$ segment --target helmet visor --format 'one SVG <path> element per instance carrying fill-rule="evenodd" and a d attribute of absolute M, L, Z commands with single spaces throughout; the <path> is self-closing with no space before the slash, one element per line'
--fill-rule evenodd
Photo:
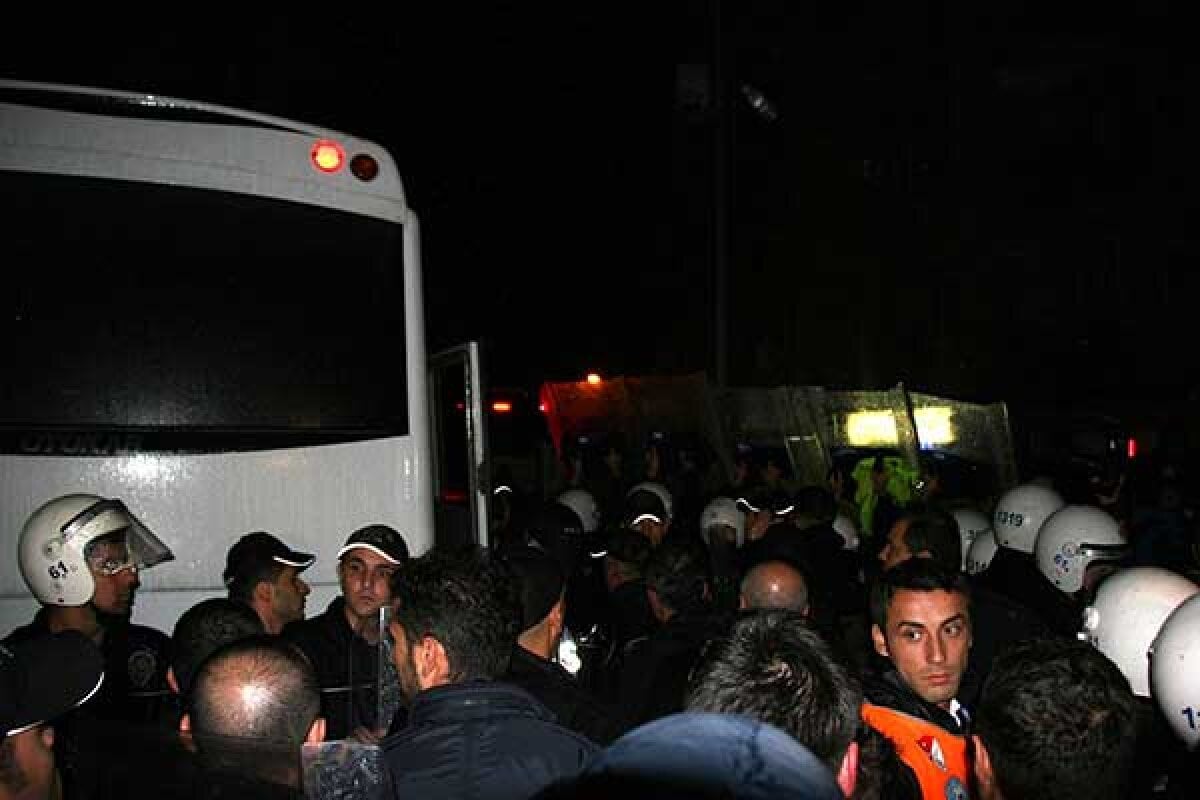
<path fill-rule="evenodd" d="M 80 538 L 86 543 L 105 536 L 123 533 L 129 557 L 123 559 L 108 558 L 93 566 L 104 574 L 112 575 L 125 569 L 146 569 L 174 558 L 172 551 L 152 532 L 118 499 L 104 499 L 90 506 L 64 524 L 61 529 L 64 541 Z"/>

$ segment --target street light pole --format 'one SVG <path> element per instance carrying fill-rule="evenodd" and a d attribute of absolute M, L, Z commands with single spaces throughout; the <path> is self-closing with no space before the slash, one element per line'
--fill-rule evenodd
<path fill-rule="evenodd" d="M 722 0 L 712 0 L 714 36 L 713 89 L 716 128 L 714 138 L 713 266 L 714 276 L 715 375 L 718 387 L 726 387 L 728 379 L 728 327 L 729 211 L 731 110 L 728 98 Z"/>

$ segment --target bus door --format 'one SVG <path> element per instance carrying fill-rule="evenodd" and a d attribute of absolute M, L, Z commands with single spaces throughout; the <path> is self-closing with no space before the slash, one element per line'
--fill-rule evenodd
<path fill-rule="evenodd" d="M 487 465 L 487 430 L 484 406 L 485 392 L 479 344 L 473 341 L 432 355 L 429 359 L 429 376 L 435 527 L 435 546 L 452 547 L 472 544 L 487 546 L 490 489 Z"/>

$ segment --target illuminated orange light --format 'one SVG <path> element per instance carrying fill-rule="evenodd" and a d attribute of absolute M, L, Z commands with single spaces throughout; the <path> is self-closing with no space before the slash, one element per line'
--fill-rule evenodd
<path fill-rule="evenodd" d="M 332 173 L 341 169 L 345 161 L 345 153 L 341 146 L 334 142 L 327 140 L 320 140 L 314 144 L 311 155 L 314 165 L 320 170 L 327 173 Z"/>
<path fill-rule="evenodd" d="M 496 413 L 508 413 L 513 410 L 513 406 L 511 402 L 507 401 L 494 401 L 492 404 L 492 411 Z"/>
<path fill-rule="evenodd" d="M 592 372 L 593 373 L 588 373 L 585 380 L 589 385 L 594 386 L 599 386 L 602 382 L 602 378 L 598 373 Z"/>

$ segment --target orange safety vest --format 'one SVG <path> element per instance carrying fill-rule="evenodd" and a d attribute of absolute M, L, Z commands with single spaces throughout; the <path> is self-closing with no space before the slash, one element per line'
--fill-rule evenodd
<path fill-rule="evenodd" d="M 965 737 L 954 734 L 933 723 L 890 708 L 863 703 L 862 716 L 866 723 L 892 741 L 901 760 L 914 771 L 920 786 L 923 800 L 967 800 L 970 770 L 967 741 Z"/>

